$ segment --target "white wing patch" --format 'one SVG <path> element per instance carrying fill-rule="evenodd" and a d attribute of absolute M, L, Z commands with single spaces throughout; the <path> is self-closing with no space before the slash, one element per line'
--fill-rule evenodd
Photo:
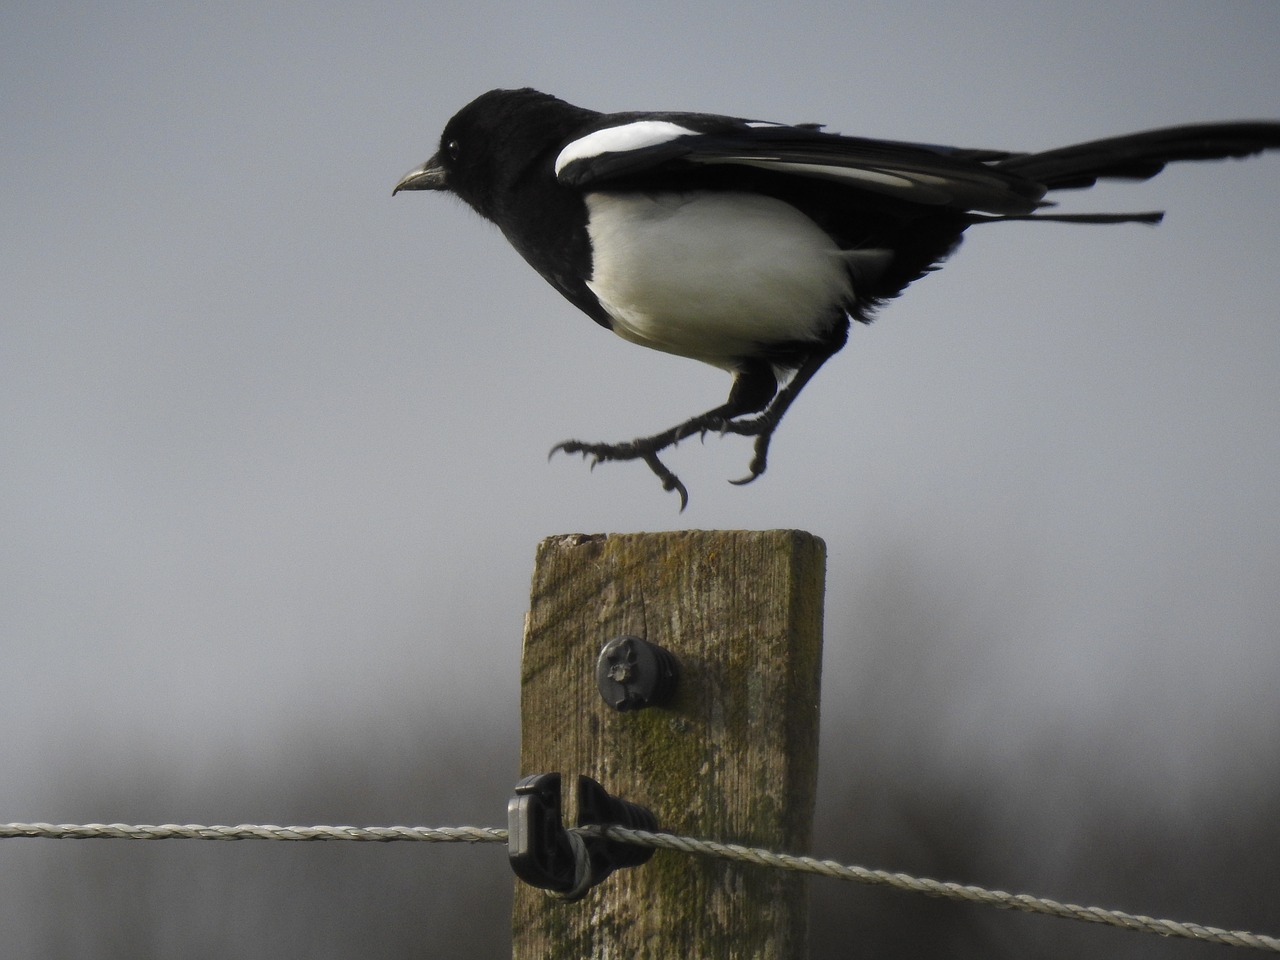
<path fill-rule="evenodd" d="M 647 120 L 633 122 L 596 131 L 567 144 L 558 155 L 555 165 L 556 176 L 570 163 L 610 153 L 622 153 L 668 142 L 683 136 L 698 136 L 697 132 L 668 121 Z"/>

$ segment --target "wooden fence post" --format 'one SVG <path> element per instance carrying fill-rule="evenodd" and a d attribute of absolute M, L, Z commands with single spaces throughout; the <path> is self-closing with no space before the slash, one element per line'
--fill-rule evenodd
<path fill-rule="evenodd" d="M 538 547 L 522 659 L 521 775 L 561 771 L 571 806 L 573 777 L 586 773 L 616 796 L 645 805 L 657 816 L 661 831 L 808 853 L 816 782 L 825 546 L 820 539 L 801 531 L 771 531 L 683 531 L 671 533 L 550 537 Z M 781 871 L 659 850 L 648 864 L 615 872 L 578 902 L 566 903 L 517 882 L 513 920 L 515 960 L 579 960 L 613 958 L 805 960 L 807 948 L 807 897 L 804 879 Z M 595 660 L 605 641 L 622 634 L 636 634 L 667 649 L 680 660 L 681 678 L 676 697 L 668 706 L 618 714 L 603 702 L 595 683 Z"/>

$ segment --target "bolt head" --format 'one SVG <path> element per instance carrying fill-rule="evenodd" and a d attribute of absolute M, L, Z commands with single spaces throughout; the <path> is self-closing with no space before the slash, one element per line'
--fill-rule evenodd
<path fill-rule="evenodd" d="M 674 689 L 678 670 L 677 660 L 667 651 L 637 636 L 625 635 L 614 638 L 603 646 L 597 662 L 597 684 L 604 701 L 614 709 L 623 712 L 660 704 L 668 700 Z"/>

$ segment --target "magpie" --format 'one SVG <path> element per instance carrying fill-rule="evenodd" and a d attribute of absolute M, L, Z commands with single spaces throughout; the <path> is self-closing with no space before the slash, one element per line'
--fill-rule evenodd
<path fill-rule="evenodd" d="M 509 242 L 542 277 L 591 319 L 629 342 L 718 366 L 733 375 L 727 402 L 656 434 L 620 443 L 563 442 L 552 448 L 599 462 L 641 460 L 686 507 L 688 490 L 658 455 L 684 438 L 714 432 L 755 438 L 745 484 L 765 472 L 770 441 L 790 405 L 827 360 L 845 345 L 851 322 L 869 323 L 877 309 L 953 254 L 965 230 L 975 224 L 1031 220 L 1097 224 L 1160 222 L 1163 213 L 1052 213 L 1049 192 L 1090 187 L 1099 179 L 1147 180 L 1172 161 L 1244 157 L 1280 147 L 1280 122 L 1206 123 L 1134 133 L 1035 153 L 953 147 L 837 135 L 816 124 L 785 124 L 689 112 L 600 113 L 527 88 L 488 91 L 463 108 L 444 127 L 436 154 L 403 177 L 393 189 L 449 191 L 499 227 Z"/>

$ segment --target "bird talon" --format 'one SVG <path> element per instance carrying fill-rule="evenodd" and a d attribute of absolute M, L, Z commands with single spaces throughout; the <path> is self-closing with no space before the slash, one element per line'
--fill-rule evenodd
<path fill-rule="evenodd" d="M 749 465 L 749 474 L 745 477 L 729 482 L 735 485 L 745 485 L 755 480 L 765 472 L 767 465 L 767 454 L 772 435 L 772 431 L 758 434 L 755 442 L 753 457 Z"/>
<path fill-rule="evenodd" d="M 661 480 L 664 491 L 673 491 L 677 493 L 681 500 L 680 512 L 683 513 L 688 503 L 688 492 L 685 486 L 674 473 L 661 462 L 655 453 L 642 454 L 642 458 L 656 476 Z"/>
<path fill-rule="evenodd" d="M 585 458 L 585 453 L 581 448 L 581 444 L 577 441 L 570 440 L 555 444 L 549 451 L 547 457 L 548 462 L 558 453 L 562 453 L 570 455 L 575 452 L 582 453 Z"/>

